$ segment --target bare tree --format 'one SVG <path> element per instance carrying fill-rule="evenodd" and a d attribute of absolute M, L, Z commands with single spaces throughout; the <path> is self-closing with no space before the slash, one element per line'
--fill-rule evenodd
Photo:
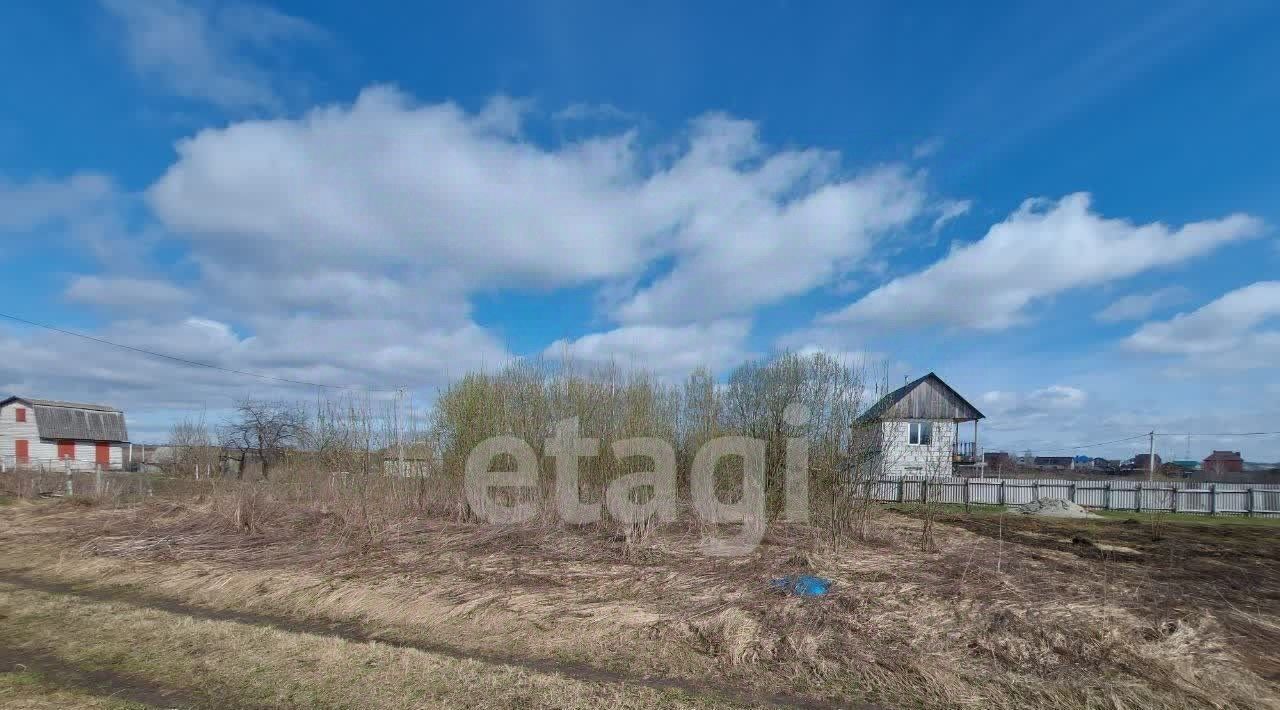
<path fill-rule="evenodd" d="M 305 441 L 307 426 L 306 415 L 300 408 L 289 403 L 244 399 L 237 403 L 234 417 L 224 422 L 220 430 L 220 437 L 222 448 L 236 453 L 238 460 L 238 478 L 243 479 L 248 456 L 253 455 L 261 462 L 263 479 L 269 477 L 271 465 L 280 459 L 286 449 Z"/>
<path fill-rule="evenodd" d="M 170 431 L 170 444 L 172 451 L 172 462 L 176 470 L 184 471 L 191 467 L 205 463 L 211 444 L 210 435 L 202 412 L 198 419 L 184 418 L 174 423 Z"/>
<path fill-rule="evenodd" d="M 855 418 L 862 405 L 865 380 L 864 368 L 852 363 L 844 363 L 825 353 L 803 354 L 785 353 L 767 362 L 748 362 L 731 372 L 722 399 L 723 424 L 730 431 L 766 440 L 766 491 L 770 516 L 778 515 L 783 505 L 786 451 L 788 438 L 805 437 L 812 446 L 809 456 L 810 471 L 826 493 L 847 492 L 851 433 Z M 800 419 L 788 421 L 787 411 L 794 405 L 798 407 L 791 412 Z"/>

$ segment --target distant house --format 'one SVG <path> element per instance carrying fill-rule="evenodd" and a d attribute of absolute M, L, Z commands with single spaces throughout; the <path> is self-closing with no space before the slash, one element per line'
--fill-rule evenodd
<path fill-rule="evenodd" d="M 882 475 L 888 477 L 918 476 L 950 477 L 956 463 L 973 463 L 977 461 L 977 422 L 985 416 L 934 373 L 930 373 L 884 396 L 856 421 L 855 426 L 868 433 Z M 974 421 L 974 440 L 960 442 L 959 423 Z"/>
<path fill-rule="evenodd" d="M 1215 450 L 1207 457 L 1202 462 L 1203 471 L 1209 475 L 1218 475 L 1230 473 L 1243 473 L 1245 466 L 1241 453 L 1237 451 L 1221 451 Z"/>
<path fill-rule="evenodd" d="M 0 401 L 0 460 L 19 465 L 34 463 L 56 464 L 60 461 L 70 461 L 73 468 L 82 469 L 122 467 L 128 436 L 124 415 L 120 410 L 107 406 L 35 399 L 12 396 Z"/>
<path fill-rule="evenodd" d="M 1039 468 L 1055 470 L 1071 470 L 1075 468 L 1075 458 L 1071 456 L 1037 456 L 1034 460 L 1034 465 Z"/>
<path fill-rule="evenodd" d="M 1139 454 L 1134 457 L 1132 468 L 1139 471 L 1158 470 L 1162 467 L 1162 459 L 1157 453 L 1154 457 L 1154 467 L 1150 465 L 1151 454 Z"/>
<path fill-rule="evenodd" d="M 983 452 L 983 460 L 988 473 L 997 472 L 1003 470 L 1012 470 L 1015 465 L 1015 459 L 1008 452 L 999 451 L 995 452 Z"/>

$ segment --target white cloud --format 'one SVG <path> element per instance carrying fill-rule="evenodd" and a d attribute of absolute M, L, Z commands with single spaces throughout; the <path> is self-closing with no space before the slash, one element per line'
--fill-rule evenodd
<path fill-rule="evenodd" d="M 674 379 L 682 378 L 697 367 L 708 367 L 714 371 L 737 364 L 748 357 L 743 347 L 751 325 L 746 320 L 728 319 L 709 323 L 677 326 L 645 325 L 626 326 L 605 332 L 589 334 L 573 340 L 561 339 L 546 348 L 543 355 L 549 358 L 568 357 L 572 360 L 598 364 L 616 364 L 623 367 L 650 370 Z"/>
<path fill-rule="evenodd" d="M 671 271 L 618 306 L 616 316 L 626 322 L 683 322 L 751 312 L 757 307 L 825 285 L 867 258 L 878 237 L 915 219 L 922 211 L 924 196 L 916 180 L 895 169 L 881 170 L 846 181 L 826 185 L 808 195 L 780 204 L 777 191 L 795 186 L 761 184 L 762 175 L 733 175 L 715 168 L 689 182 L 688 188 L 707 191 L 679 235 L 678 259 Z M 817 169 L 818 156 L 787 156 L 781 159 L 791 165 L 765 164 L 761 170 L 793 170 L 806 172 Z"/>
<path fill-rule="evenodd" d="M 658 226 L 627 189 L 636 156 L 628 135 L 579 143 L 555 154 L 494 129 L 491 111 L 471 116 L 452 104 L 417 106 L 392 88 L 366 90 L 353 106 L 315 110 L 300 120 L 251 121 L 202 132 L 178 145 L 179 160 L 149 191 L 149 201 L 166 226 L 186 233 L 197 249 L 271 268 L 320 262 L 335 268 L 411 266 L 461 274 L 472 287 L 568 284 L 627 273 L 642 266 L 654 251 L 645 234 Z"/>
<path fill-rule="evenodd" d="M 840 176 L 838 154 L 812 150 L 771 151 L 759 141 L 754 123 L 710 115 L 694 122 L 684 145 L 647 151 L 631 133 L 601 135 L 549 149 L 524 138 L 510 121 L 495 131 L 489 108 L 474 116 L 451 104 L 417 105 L 393 88 L 366 89 L 353 105 L 319 109 L 298 120 L 251 121 L 203 132 L 178 145 L 179 160 L 149 191 L 150 204 L 169 228 L 186 234 L 197 249 L 222 261 L 285 269 L 304 263 L 322 263 L 331 268 L 408 268 L 451 277 L 472 289 L 612 282 L 612 316 L 626 324 L 707 322 L 814 288 L 859 263 L 879 236 L 921 215 L 926 199 L 918 179 L 892 166 L 849 177 Z M 642 287 L 639 278 L 662 258 L 670 258 L 671 270 Z"/>
<path fill-rule="evenodd" d="M 937 205 L 937 216 L 934 220 L 932 227 L 933 231 L 937 231 L 951 221 L 969 212 L 972 206 L 972 202 L 968 200 L 946 200 Z"/>
<path fill-rule="evenodd" d="M 934 325 L 991 331 L 1005 329 L 1028 319 L 1026 309 L 1035 302 L 1071 289 L 1113 281 L 1196 257 L 1229 242 L 1255 236 L 1263 230 L 1260 219 L 1238 214 L 1219 219 L 1192 223 L 1173 229 L 1161 223 L 1135 225 L 1125 220 L 1104 218 L 1091 210 L 1088 194 L 1076 193 L 1058 201 L 1028 200 L 1005 221 L 992 227 L 980 241 L 953 249 L 949 255 L 921 272 L 896 279 L 841 310 L 822 319 L 829 324 L 876 324 L 913 327 Z"/>
<path fill-rule="evenodd" d="M 1018 396 L 1014 393 L 996 390 L 992 390 L 983 393 L 980 398 L 982 405 L 994 411 L 1004 411 L 1012 407 Z"/>
<path fill-rule="evenodd" d="M 1189 289 L 1178 286 L 1158 289 L 1147 293 L 1136 293 L 1118 299 L 1096 314 L 1095 319 L 1101 322 L 1116 322 L 1141 319 L 1160 309 L 1175 305 L 1185 301 L 1190 295 Z"/>
<path fill-rule="evenodd" d="M 110 177 L 98 173 L 81 172 L 62 178 L 37 178 L 24 181 L 10 181 L 0 176 L 0 236 L 4 236 L 6 249 L 0 253 L 0 260 L 28 248 L 73 250 L 77 257 L 87 256 L 108 264 L 138 264 L 151 237 L 145 230 L 131 232 L 128 226 L 134 199 L 122 192 Z"/>
<path fill-rule="evenodd" d="M 917 144 L 912 151 L 912 157 L 918 160 L 931 157 L 941 150 L 944 144 L 943 138 L 938 137 L 934 137 Z"/>
<path fill-rule="evenodd" d="M 638 116 L 619 108 L 611 103 L 601 103 L 597 104 L 580 102 L 569 105 L 553 114 L 553 118 L 558 121 L 617 121 L 630 123 L 636 121 Z"/>
<path fill-rule="evenodd" d="M 164 280 L 126 277 L 80 276 L 74 279 L 65 293 L 65 298 L 70 301 L 117 310 L 131 310 L 152 311 L 174 308 L 187 305 L 192 301 L 192 294 Z"/>
<path fill-rule="evenodd" d="M 1191 364 L 1210 368 L 1243 369 L 1274 367 L 1280 360 L 1280 329 L 1273 327 L 1280 318 L 1280 281 L 1262 281 L 1230 292 L 1190 313 L 1182 313 L 1169 320 L 1146 323 L 1124 341 L 1124 346 L 1131 351 L 1186 356 Z"/>
<path fill-rule="evenodd" d="M 100 0 L 102 7 L 124 28 L 123 47 L 133 68 L 143 77 L 154 81 L 181 97 L 209 102 L 226 109 L 276 109 L 281 106 L 284 87 L 280 74 L 269 70 L 280 47 L 323 40 L 325 33 L 304 20 L 246 2 L 209 4 L 176 0 Z"/>
<path fill-rule="evenodd" d="M 360 318 L 258 318 L 252 335 L 243 334 L 226 322 L 194 316 L 164 320 L 136 319 L 115 321 L 92 335 L 124 345 L 229 368 L 293 380 L 354 387 L 357 395 L 362 388 L 387 389 L 402 385 L 427 391 L 469 371 L 500 367 L 512 358 L 492 334 L 471 323 L 455 327 L 424 328 L 368 314 Z M 318 396 L 335 397 L 340 391 L 298 386 L 182 364 L 65 335 L 41 331 L 25 332 L 0 325 L 0 384 L 4 391 L 54 398 L 105 402 L 134 411 L 222 409 L 241 396 L 312 401 Z"/>
<path fill-rule="evenodd" d="M 200 256 L 201 274 L 199 287 L 210 300 L 231 313 L 278 317 L 304 312 L 312 317 L 341 318 L 375 315 L 382 318 L 393 318 L 416 324 L 456 327 L 469 322 L 469 309 L 461 283 L 445 274 L 428 274 L 417 270 L 387 271 L 360 268 L 355 263 L 344 269 L 301 260 L 291 269 L 276 269 L 247 266 L 239 268 L 233 263 L 219 260 L 211 256 Z"/>
<path fill-rule="evenodd" d="M 1028 397 L 1028 401 L 1032 407 L 1057 410 L 1064 409 L 1077 409 L 1083 406 L 1087 400 L 1087 393 L 1078 388 L 1062 385 L 1052 385 L 1045 388 L 1033 391 Z"/>
<path fill-rule="evenodd" d="M 144 194 L 154 225 L 102 178 L 80 178 L 23 192 L 22 209 L 21 226 L 36 228 L 85 201 L 106 218 L 95 233 L 106 257 L 122 236 L 135 248 L 121 266 L 106 258 L 102 272 L 78 275 L 62 295 L 71 302 L 94 305 L 115 317 L 92 336 L 233 369 L 313 383 L 428 389 L 469 370 L 500 366 L 513 358 L 498 337 L 473 321 L 469 299 L 481 290 L 589 285 L 611 293 L 617 327 L 549 346 L 547 355 L 646 367 L 675 378 L 700 365 L 722 370 L 746 358 L 750 321 L 735 314 L 822 283 L 859 260 L 882 233 L 928 212 L 920 179 L 893 165 L 845 176 L 834 152 L 770 149 L 759 142 L 754 124 L 713 115 L 698 120 L 677 141 L 644 147 L 631 132 L 604 134 L 556 146 L 539 145 L 523 134 L 527 103 L 500 97 L 473 114 L 451 104 L 419 105 L 390 88 L 366 90 L 353 105 L 319 109 L 294 120 L 246 120 L 200 133 L 179 145 L 179 158 Z M 312 398 L 312 390 L 191 367 L 60 335 L 0 329 L 0 355 L 22 353 L 0 365 L 0 381 L 13 391 L 111 402 L 141 411 L 224 407 L 238 395 Z M 180 266 L 148 259 L 147 248 L 160 244 L 181 254 Z M 653 277 L 656 263 L 672 267 Z"/>
<path fill-rule="evenodd" d="M 96 173 L 77 173 L 63 180 L 38 179 L 23 183 L 11 182 L 0 177 L 0 232 L 23 232 L 39 228 L 53 222 L 81 218 L 100 209 L 117 197 L 113 181 L 109 177 Z"/>
<path fill-rule="evenodd" d="M 979 399 L 981 408 L 987 416 L 1009 419 L 1027 419 L 1061 414 L 1064 412 L 1082 409 L 1088 401 L 1088 393 L 1079 388 L 1065 385 L 1056 384 L 1024 393 L 995 390 L 983 393 Z"/>
<path fill-rule="evenodd" d="M 888 365 L 885 355 L 881 353 L 859 350 L 832 349 L 814 343 L 810 343 L 794 349 L 795 353 L 804 356 L 809 356 L 822 353 L 851 368 L 871 370 L 882 369 Z M 875 376 L 877 372 L 871 371 L 868 375 Z"/>

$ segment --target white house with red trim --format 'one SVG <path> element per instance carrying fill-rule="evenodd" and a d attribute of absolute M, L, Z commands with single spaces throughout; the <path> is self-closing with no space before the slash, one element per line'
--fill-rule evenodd
<path fill-rule="evenodd" d="M 69 460 L 74 469 L 121 468 L 124 462 L 124 449 L 129 443 L 124 413 L 114 407 L 12 396 L 0 401 L 0 459 L 7 465 L 57 464 Z"/>

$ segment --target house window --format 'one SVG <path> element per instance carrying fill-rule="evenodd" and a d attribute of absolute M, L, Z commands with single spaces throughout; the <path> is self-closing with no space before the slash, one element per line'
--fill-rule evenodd
<path fill-rule="evenodd" d="M 21 423 L 27 421 L 27 413 L 25 408 L 19 407 L 15 409 L 15 421 Z"/>
<path fill-rule="evenodd" d="M 57 444 L 57 454 L 59 459 L 75 459 L 75 441 L 71 440 L 59 440 Z"/>
<path fill-rule="evenodd" d="M 909 422 L 909 439 L 908 443 L 912 445 L 920 445 L 927 446 L 931 444 L 932 438 L 932 422 Z"/>

